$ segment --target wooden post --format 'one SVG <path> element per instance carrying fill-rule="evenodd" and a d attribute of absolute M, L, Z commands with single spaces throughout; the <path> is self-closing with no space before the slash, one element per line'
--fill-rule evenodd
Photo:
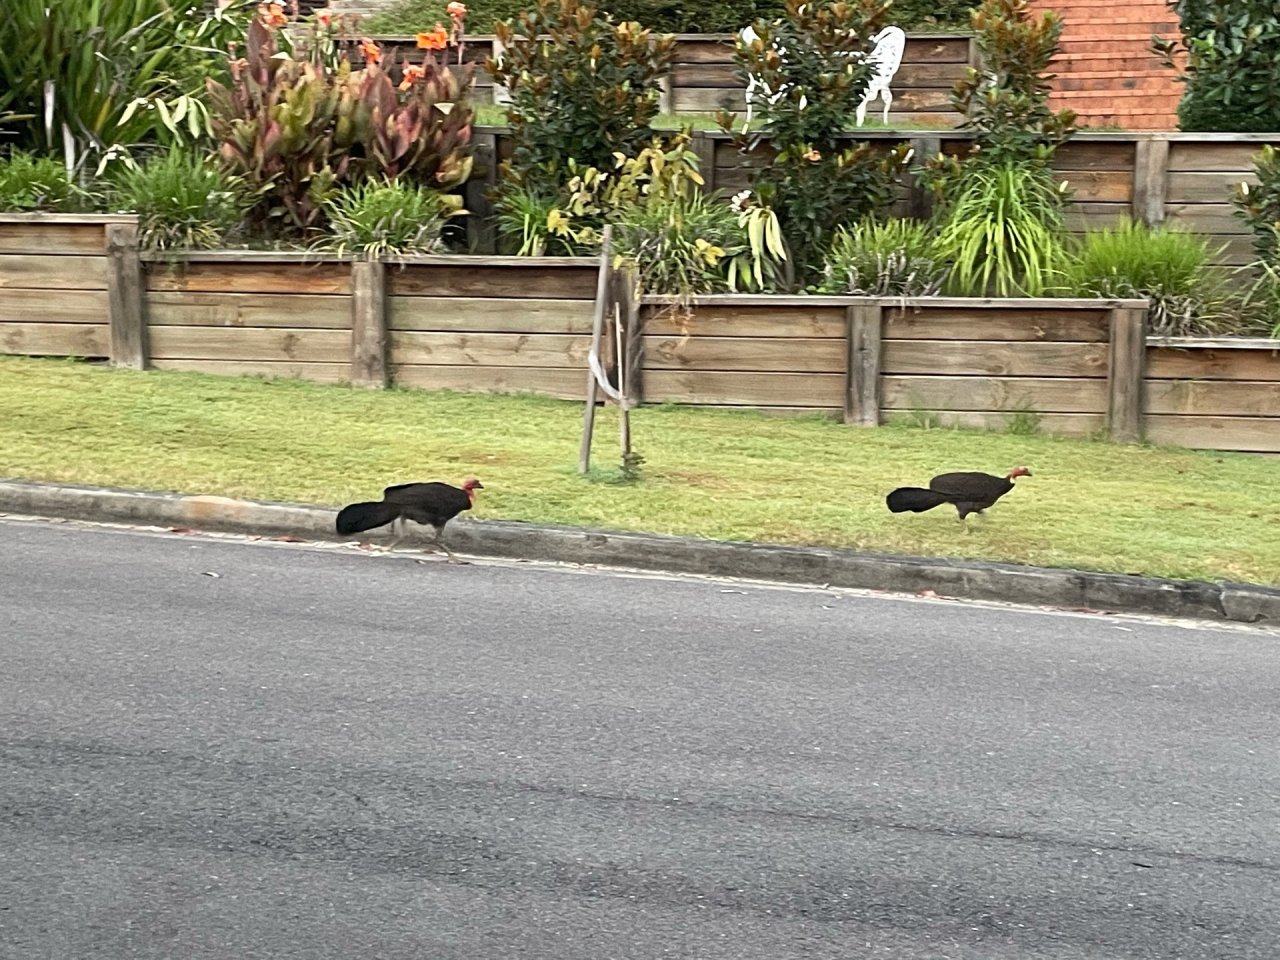
<path fill-rule="evenodd" d="M 1142 441 L 1144 407 L 1143 396 L 1146 350 L 1145 336 L 1147 311 L 1143 308 L 1117 307 L 1111 310 L 1108 379 L 1108 419 L 1110 440 L 1119 443 L 1137 443 Z"/>
<path fill-rule="evenodd" d="M 699 160 L 699 170 L 704 180 L 703 191 L 709 194 L 714 193 L 717 188 L 715 162 L 716 141 L 706 135 L 706 131 L 694 130 L 692 136 L 689 147 L 697 156 Z"/>
<path fill-rule="evenodd" d="M 591 355 L 599 358 L 600 350 L 605 323 L 612 320 L 609 301 L 612 252 L 612 225 L 606 225 L 603 236 L 594 310 Z M 580 448 L 578 471 L 583 474 L 588 472 L 590 465 L 590 457 L 598 392 L 598 383 L 595 372 L 588 363 L 583 433 Z"/>
<path fill-rule="evenodd" d="M 638 296 L 636 272 L 633 266 L 628 266 L 616 274 L 617 299 L 621 306 L 625 340 L 624 357 L 626 396 L 632 405 L 637 405 L 643 401 L 643 363 L 644 355 L 643 324 Z"/>
<path fill-rule="evenodd" d="M 360 260 L 352 263 L 352 353 L 350 378 L 352 385 L 378 389 L 385 388 L 388 383 L 388 348 L 385 264 L 378 260 Z"/>
<path fill-rule="evenodd" d="M 922 184 L 919 177 L 912 176 L 909 183 L 907 201 L 909 217 L 924 221 L 931 215 L 933 202 L 931 193 Z M 924 136 L 910 139 L 910 147 L 914 151 L 912 159 L 915 164 L 922 164 L 928 159 L 938 154 L 942 148 L 941 138 L 936 136 Z"/>
<path fill-rule="evenodd" d="M 492 193 L 497 184 L 499 164 L 496 133 L 473 133 L 473 174 L 464 185 L 464 202 L 469 215 L 465 218 L 468 246 L 473 253 L 492 254 L 496 252 L 496 239 Z"/>
<path fill-rule="evenodd" d="M 880 423 L 880 380 L 883 310 L 882 305 L 875 301 L 864 301 L 847 307 L 847 385 L 844 408 L 844 423 L 877 427 Z"/>
<path fill-rule="evenodd" d="M 1134 220 L 1150 226 L 1156 226 L 1164 223 L 1168 183 L 1168 167 L 1170 144 L 1167 137 L 1154 136 L 1136 140 L 1131 211 Z"/>
<path fill-rule="evenodd" d="M 144 314 L 142 269 L 139 254 L 138 229 L 136 223 L 110 223 L 105 226 L 105 244 L 107 259 L 108 316 L 110 335 L 110 358 L 112 365 L 141 370 L 147 366 L 148 358 L 147 333 Z"/>

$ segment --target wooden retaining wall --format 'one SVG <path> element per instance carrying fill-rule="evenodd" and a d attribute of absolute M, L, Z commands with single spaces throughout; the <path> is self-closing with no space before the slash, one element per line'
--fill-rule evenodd
<path fill-rule="evenodd" d="M 388 358 L 393 383 L 421 388 L 535 393 L 568 399 L 583 398 L 598 269 L 596 261 L 570 257 L 557 260 L 551 268 L 519 261 L 495 263 L 491 258 L 476 258 L 469 264 L 459 264 L 457 257 L 443 257 L 433 262 L 392 263 L 386 268 Z"/>
<path fill-rule="evenodd" d="M 1001 430 L 1016 429 L 1223 450 L 1280 453 L 1280 340 L 1145 338 L 1145 301 L 920 299 L 906 301 L 824 296 L 796 297 L 733 295 L 698 298 L 688 318 L 671 312 L 669 298 L 646 297 L 640 400 L 756 409 L 774 413 L 818 413 L 842 416 L 846 422 L 869 426 L 898 421 Z"/>
<path fill-rule="evenodd" d="M 1280 452 L 1280 341 L 1259 339 L 1152 339 L 1147 344 L 1144 414 L 1145 436 L 1150 442 L 1202 448 Z"/>
<path fill-rule="evenodd" d="M 304 262 L 296 255 L 228 252 L 193 255 L 178 262 L 155 261 L 147 264 L 143 308 L 149 344 L 149 365 L 161 369 L 225 374 L 292 377 L 332 383 L 349 380 L 351 349 L 351 263 L 339 261 Z"/>
<path fill-rule="evenodd" d="M 1057 151 L 1054 168 L 1073 192 L 1066 216 L 1069 229 L 1075 231 L 1112 225 L 1125 216 L 1153 225 L 1166 224 L 1207 237 L 1218 265 L 1241 266 L 1252 262 L 1252 237 L 1243 221 L 1234 216 L 1231 198 L 1239 182 L 1254 182 L 1253 161 L 1265 143 L 1280 147 L 1280 134 L 1150 133 L 1088 132 L 1078 134 Z M 514 145 L 507 128 L 481 127 L 474 134 L 476 165 L 466 189 L 466 205 L 476 215 L 467 218 L 472 246 L 478 251 L 493 250 L 490 191 L 497 185 L 497 164 L 510 156 Z M 707 190 L 733 193 L 749 185 L 753 171 L 769 163 L 774 154 L 766 140 L 746 155 L 740 154 L 729 137 L 718 131 L 696 131 L 691 146 L 700 156 Z M 883 129 L 863 129 L 849 135 L 850 141 L 865 140 L 887 151 L 899 143 L 908 143 L 915 151 L 914 163 L 938 153 L 964 154 L 972 142 L 963 131 L 899 131 Z M 933 198 L 907 176 L 898 189 L 893 215 L 927 217 L 932 210 Z"/>
<path fill-rule="evenodd" d="M 136 221 L 133 217 L 0 216 L 0 353 L 105 358 L 112 354 L 108 318 L 108 287 L 111 268 L 107 253 L 107 225 L 132 229 Z"/>
<path fill-rule="evenodd" d="M 186 254 L 173 262 L 139 254 L 129 218 L 62 218 L 0 215 L 0 354 L 107 357 L 116 365 L 227 374 L 296 377 L 330 383 L 532 393 L 582 400 L 600 264 L 596 258 L 420 257 L 378 262 L 242 251 Z M 919 299 L 734 295 L 699 298 L 684 321 L 660 298 L 646 298 L 639 346 L 627 360 L 635 400 L 832 415 L 862 426 L 902 420 L 995 429 L 1032 428 L 1050 433 L 1230 450 L 1280 453 L 1280 340 L 1146 340 L 1143 301 Z"/>

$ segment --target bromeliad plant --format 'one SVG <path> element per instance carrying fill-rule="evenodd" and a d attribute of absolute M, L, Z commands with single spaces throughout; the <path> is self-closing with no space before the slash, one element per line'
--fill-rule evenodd
<path fill-rule="evenodd" d="M 459 197 L 389 178 L 369 181 L 339 190 L 324 201 L 330 230 L 312 246 L 340 254 L 353 253 L 370 258 L 392 255 L 433 253 L 442 246 L 442 230 L 450 218 L 464 214 Z"/>
<path fill-rule="evenodd" d="M 218 166 L 207 162 L 203 154 L 172 146 L 166 153 L 148 159 L 139 165 L 121 168 L 115 175 L 111 193 L 115 208 L 138 214 L 140 241 L 143 246 L 156 250 L 217 248 L 231 245 L 240 239 L 248 202 L 241 183 Z"/>
<path fill-rule="evenodd" d="M 754 79 L 765 94 L 759 105 L 760 125 L 753 134 L 734 133 L 734 141 L 742 153 L 755 149 L 767 138 L 777 157 L 754 174 L 753 185 L 762 202 L 776 211 L 794 267 L 786 283 L 793 287 L 822 274 L 822 256 L 838 225 L 883 211 L 892 200 L 895 177 L 911 159 L 910 149 L 904 143 L 885 152 L 867 143 L 853 144 L 846 138 L 875 67 L 867 58 L 872 48 L 871 38 L 887 23 L 888 0 L 858 0 L 852 3 L 817 4 L 800 0 L 786 0 L 785 17 L 752 25 L 758 38 L 749 44 L 739 43 L 736 59 L 745 78 Z M 736 117 L 723 112 L 718 119 L 723 130 L 732 133 Z"/>
<path fill-rule="evenodd" d="M 929 226 L 918 221 L 896 218 L 883 221 L 867 219 L 838 230 L 826 259 L 823 282 L 818 286 L 819 292 L 871 296 L 923 297 L 938 293 L 947 275 L 947 266 L 939 252 L 937 242 Z"/>

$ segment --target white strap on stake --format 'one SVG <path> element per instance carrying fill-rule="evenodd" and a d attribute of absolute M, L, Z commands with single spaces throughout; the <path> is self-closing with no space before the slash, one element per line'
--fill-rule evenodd
<path fill-rule="evenodd" d="M 608 382 L 608 378 L 601 361 L 600 350 L 602 340 L 603 324 L 608 321 L 598 312 L 588 357 L 588 366 L 599 388 L 612 400 L 621 404 L 624 396 Z M 610 271 L 612 254 L 612 225 L 607 225 L 604 232 L 601 254 L 602 261 L 601 280 L 597 295 L 603 299 L 609 297 L 609 289 L 603 281 Z M 613 309 L 616 320 L 618 306 L 614 302 Z"/>

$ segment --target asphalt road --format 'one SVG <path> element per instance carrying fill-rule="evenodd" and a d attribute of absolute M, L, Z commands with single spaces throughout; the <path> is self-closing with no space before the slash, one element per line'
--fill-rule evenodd
<path fill-rule="evenodd" d="M 617 958 L 790 958 L 1274 960 L 1280 951 L 1280 637 L 1273 633 L 716 582 L 588 574 L 518 564 L 457 566 L 336 549 L 0 521 L 0 956 L 8 960 L 323 958 L 598 960 Z"/>

